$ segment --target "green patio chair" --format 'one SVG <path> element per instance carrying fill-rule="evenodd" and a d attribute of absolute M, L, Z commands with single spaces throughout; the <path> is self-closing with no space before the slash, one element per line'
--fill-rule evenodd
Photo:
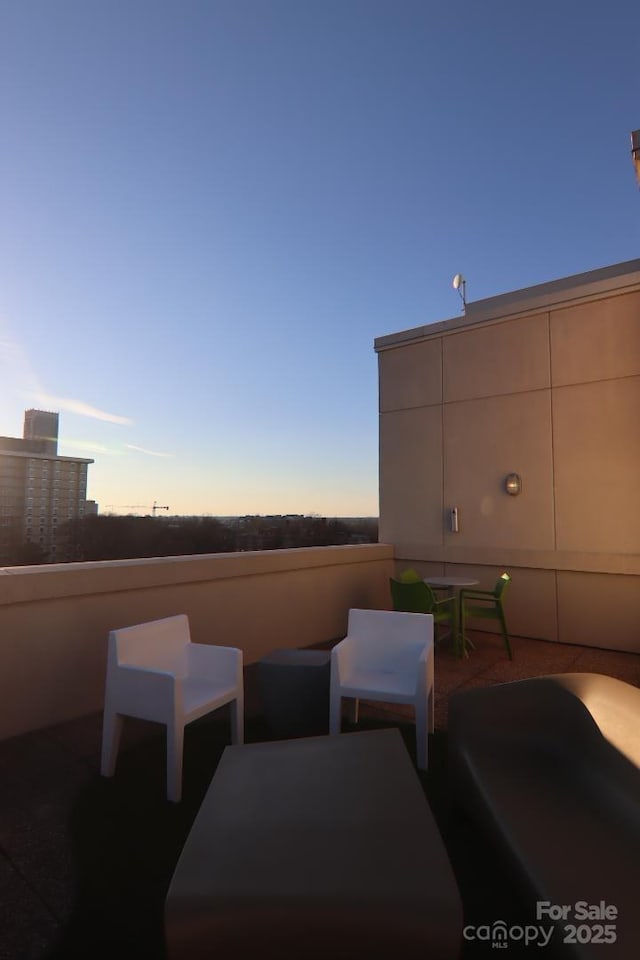
<path fill-rule="evenodd" d="M 432 614 L 434 619 L 434 627 L 439 624 L 449 624 L 449 630 L 441 639 L 451 636 L 456 644 L 458 635 L 458 609 L 455 596 L 441 600 L 437 600 L 431 587 L 421 579 L 406 581 L 402 579 L 389 578 L 394 611 L 401 612 Z"/>
<path fill-rule="evenodd" d="M 404 583 L 424 582 L 423 578 L 414 568 L 409 568 L 401 573 L 397 579 Z M 434 586 L 430 585 L 430 588 L 436 595 L 441 592 L 447 590 L 447 587 L 443 586 Z"/>
<path fill-rule="evenodd" d="M 495 619 L 499 621 L 504 642 L 510 659 L 513 659 L 504 612 L 504 592 L 511 579 L 509 573 L 504 572 L 499 578 L 493 591 L 484 591 L 471 588 L 463 588 L 460 592 L 460 610 L 461 632 L 464 644 L 466 640 L 465 631 L 465 623 L 468 618 L 476 618 Z"/>

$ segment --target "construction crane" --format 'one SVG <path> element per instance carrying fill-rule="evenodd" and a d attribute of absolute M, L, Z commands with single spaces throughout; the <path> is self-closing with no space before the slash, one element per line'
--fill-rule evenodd
<path fill-rule="evenodd" d="M 158 505 L 155 500 L 153 506 L 145 505 L 106 505 L 105 509 L 137 509 L 152 510 L 152 516 L 155 517 L 158 511 L 162 510 L 169 511 L 169 506 L 162 505 Z"/>

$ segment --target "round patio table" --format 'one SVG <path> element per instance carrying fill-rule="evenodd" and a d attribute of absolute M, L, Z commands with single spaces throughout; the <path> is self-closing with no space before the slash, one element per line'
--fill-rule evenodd
<path fill-rule="evenodd" d="M 463 588 L 472 587 L 478 585 L 480 581 L 476 579 L 457 576 L 437 576 L 433 577 L 425 578 L 425 582 L 431 587 L 442 588 L 447 588 L 457 592 Z M 457 655 L 461 657 L 468 657 L 468 647 L 474 648 L 471 640 L 463 635 L 460 629 L 461 618 L 460 611 L 460 604 L 458 599 L 458 627 L 455 647 Z"/>
<path fill-rule="evenodd" d="M 459 589 L 478 585 L 480 581 L 476 579 L 452 576 L 433 577 L 425 578 L 425 582 L 430 586 Z"/>

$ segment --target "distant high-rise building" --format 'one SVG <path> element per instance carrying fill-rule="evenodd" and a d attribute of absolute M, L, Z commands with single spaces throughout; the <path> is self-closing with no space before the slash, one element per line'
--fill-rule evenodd
<path fill-rule="evenodd" d="M 69 559 L 69 542 L 58 530 L 66 521 L 83 517 L 87 511 L 86 489 L 88 465 L 95 462 L 91 459 L 57 456 L 59 414 L 29 409 L 25 414 L 23 438 L 0 437 L 0 565 L 12 565 L 32 545 L 40 549 L 34 551 L 51 562 Z"/>
<path fill-rule="evenodd" d="M 23 439 L 28 440 L 41 440 L 46 442 L 46 453 L 56 456 L 57 454 L 59 419 L 59 413 L 30 409 L 25 412 L 24 418 Z"/>

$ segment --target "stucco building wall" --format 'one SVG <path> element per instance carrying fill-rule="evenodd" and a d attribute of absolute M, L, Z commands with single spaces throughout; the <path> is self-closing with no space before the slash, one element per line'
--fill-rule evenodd
<path fill-rule="evenodd" d="M 625 650 L 640 650 L 640 264 L 638 260 L 468 305 L 465 316 L 378 339 L 380 386 L 380 541 L 394 545 L 398 569 L 410 564 L 427 573 L 455 573 L 475 576 L 489 588 L 503 568 L 514 576 L 507 607 L 512 634 Z M 522 477 L 522 493 L 514 498 L 504 491 L 504 478 L 513 471 Z M 459 533 L 450 531 L 449 510 L 455 505 L 459 512 Z"/>

